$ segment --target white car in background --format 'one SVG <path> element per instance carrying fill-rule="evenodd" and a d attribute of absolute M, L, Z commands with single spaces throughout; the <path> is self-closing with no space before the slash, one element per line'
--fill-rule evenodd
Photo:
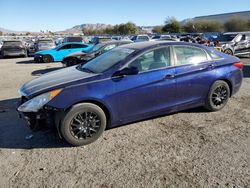
<path fill-rule="evenodd" d="M 147 35 L 136 35 L 134 36 L 130 39 L 134 42 L 140 42 L 151 41 L 151 38 Z"/>
<path fill-rule="evenodd" d="M 153 36 L 151 40 L 153 41 L 162 40 L 172 39 L 173 38 L 169 35 L 157 35 Z"/>

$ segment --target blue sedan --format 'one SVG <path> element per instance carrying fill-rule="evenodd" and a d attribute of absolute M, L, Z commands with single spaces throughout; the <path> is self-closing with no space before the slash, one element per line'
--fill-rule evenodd
<path fill-rule="evenodd" d="M 43 125 L 43 119 L 51 120 L 48 122 L 54 122 L 60 135 L 69 143 L 75 146 L 90 144 L 99 138 L 102 134 L 104 130 L 137 121 L 186 109 L 203 106 L 209 111 L 217 111 L 222 109 L 227 103 L 230 97 L 234 95 L 241 87 L 243 75 L 242 74 L 243 65 L 238 58 L 221 53 L 215 50 L 201 45 L 179 42 L 145 42 L 125 45 L 114 49 L 97 57 L 86 64 L 75 66 L 47 74 L 25 84 L 20 90 L 22 96 L 20 105 L 18 110 L 25 118 L 32 129 L 38 129 L 39 125 Z"/>
<path fill-rule="evenodd" d="M 93 45 L 85 44 L 78 42 L 74 42 L 70 43 L 65 43 L 60 45 L 53 49 L 49 50 L 40 51 L 35 53 L 34 58 L 35 62 L 43 62 L 45 63 L 61 61 L 68 55 L 72 53 L 80 51 L 87 52 L 93 48 Z"/>

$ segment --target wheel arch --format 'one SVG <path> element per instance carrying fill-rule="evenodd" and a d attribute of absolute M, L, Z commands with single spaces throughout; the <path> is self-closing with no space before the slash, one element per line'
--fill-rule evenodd
<path fill-rule="evenodd" d="M 52 58 L 52 62 L 56 61 L 55 60 L 54 56 L 51 54 L 45 54 L 42 56 L 50 56 Z"/>

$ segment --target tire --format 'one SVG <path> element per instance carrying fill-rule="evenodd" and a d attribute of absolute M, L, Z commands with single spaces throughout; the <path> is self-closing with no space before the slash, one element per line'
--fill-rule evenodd
<path fill-rule="evenodd" d="M 215 82 L 214 83 L 211 87 L 209 91 L 208 95 L 205 102 L 205 108 L 210 111 L 218 111 L 224 108 L 228 101 L 230 97 L 230 90 L 229 86 L 225 81 L 219 80 Z"/>
<path fill-rule="evenodd" d="M 53 60 L 52 56 L 48 55 L 44 55 L 42 58 L 43 62 L 45 63 L 49 63 L 53 61 Z"/>
<path fill-rule="evenodd" d="M 75 58 L 70 58 L 66 59 L 65 63 L 66 61 L 66 67 L 68 67 L 73 66 L 78 64 L 77 61 L 77 59 Z"/>
<path fill-rule="evenodd" d="M 234 54 L 232 50 L 231 49 L 227 49 L 223 51 L 225 52 L 224 53 L 228 55 L 232 55 L 233 57 Z"/>
<path fill-rule="evenodd" d="M 102 134 L 106 128 L 107 121 L 106 116 L 103 110 L 98 106 L 91 103 L 82 103 L 74 106 L 70 109 L 64 117 L 61 122 L 60 129 L 62 137 L 70 144 L 74 146 L 79 146 L 86 145 L 92 143 L 98 139 Z"/>

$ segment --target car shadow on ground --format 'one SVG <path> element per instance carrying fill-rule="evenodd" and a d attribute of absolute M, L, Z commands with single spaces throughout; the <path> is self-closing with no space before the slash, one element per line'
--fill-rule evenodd
<path fill-rule="evenodd" d="M 50 72 L 62 69 L 64 67 L 57 67 L 53 68 L 48 68 L 44 69 L 36 70 L 31 73 L 33 76 L 39 76 Z"/>
<path fill-rule="evenodd" d="M 32 59 L 33 60 L 31 60 L 17 61 L 16 64 L 39 64 L 36 62 Z"/>
<path fill-rule="evenodd" d="M 49 129 L 37 132 L 33 132 L 27 127 L 26 122 L 22 119 L 20 119 L 16 110 L 16 106 L 18 102 L 18 99 L 9 99 L 0 101 L 0 149 L 23 149 L 46 148 L 54 148 L 71 147 L 67 143 L 60 139 L 55 129 Z"/>
<path fill-rule="evenodd" d="M 250 65 L 244 65 L 243 72 L 244 78 L 250 78 Z"/>
<path fill-rule="evenodd" d="M 16 107 L 18 103 L 19 99 L 15 98 L 16 99 L 12 99 L 4 100 L 0 101 L 0 149 L 25 149 L 60 148 L 66 148 L 71 146 L 61 139 L 60 139 L 56 130 L 51 128 L 41 131 L 36 132 L 32 132 L 27 126 L 25 120 L 20 118 L 16 110 Z M 194 109 L 182 111 L 182 113 L 206 113 L 207 111 L 203 108 L 196 108 Z M 176 113 L 167 114 L 143 120 L 143 121 L 155 119 L 163 117 L 168 115 L 172 115 Z M 107 130 L 115 129 L 124 126 L 131 125 L 136 122 L 131 123 L 112 128 Z"/>

